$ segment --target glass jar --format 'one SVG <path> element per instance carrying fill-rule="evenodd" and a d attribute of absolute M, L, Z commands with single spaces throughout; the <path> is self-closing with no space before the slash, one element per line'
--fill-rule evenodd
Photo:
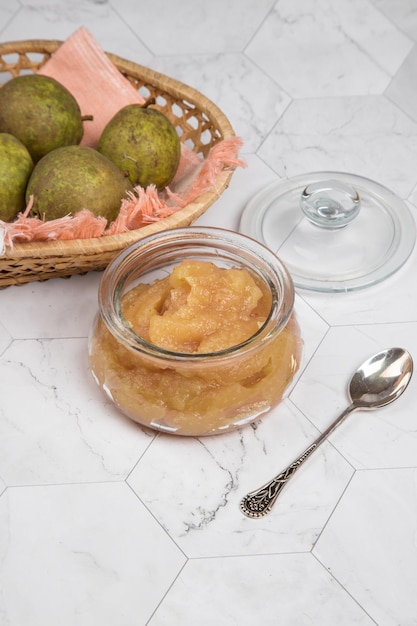
<path fill-rule="evenodd" d="M 99 310 L 89 335 L 89 360 L 92 373 L 97 383 L 117 407 L 128 417 L 144 426 L 171 434 L 197 436 L 223 433 L 247 424 L 263 415 L 280 401 L 299 366 L 302 348 L 299 329 L 293 309 L 294 289 L 291 277 L 283 264 L 270 250 L 247 236 L 228 230 L 210 227 L 188 227 L 169 230 L 146 237 L 127 248 L 112 261 L 103 273 L 99 289 Z M 124 309 L 127 297 L 134 303 L 136 291 L 146 285 L 161 285 L 181 263 L 191 262 L 204 268 L 213 263 L 217 268 L 244 270 L 262 294 L 262 301 L 267 313 L 250 336 L 235 345 L 211 351 L 187 352 L 156 345 L 139 333 Z M 210 318 L 198 302 L 189 326 L 211 333 Z M 239 330 L 239 318 L 227 326 L 227 316 L 237 309 L 231 299 L 221 311 L 211 308 L 212 315 L 221 315 L 225 328 L 230 327 L 233 335 Z M 222 295 L 203 281 L 203 299 L 215 301 Z M 187 316 L 181 320 L 181 331 L 174 324 L 167 339 L 169 343 L 176 340 L 176 333 L 184 332 Z M 157 306 L 150 300 L 142 311 Z M 161 312 L 166 305 L 160 302 L 158 306 Z"/>

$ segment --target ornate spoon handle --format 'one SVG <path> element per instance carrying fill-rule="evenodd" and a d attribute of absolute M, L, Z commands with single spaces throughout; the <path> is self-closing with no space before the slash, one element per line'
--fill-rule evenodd
<path fill-rule="evenodd" d="M 316 448 L 318 444 L 314 443 L 308 448 L 282 472 L 267 483 L 257 490 L 249 493 L 243 498 L 240 504 L 240 508 L 245 515 L 252 518 L 258 518 L 264 516 L 269 513 L 278 496 L 284 487 L 286 483 L 305 460 Z"/>
<path fill-rule="evenodd" d="M 260 488 L 247 494 L 241 501 L 240 506 L 242 513 L 251 518 L 259 518 L 268 514 L 283 488 L 296 471 L 312 453 L 348 415 L 348 414 L 359 407 L 353 403 L 341 413 L 324 432 L 320 434 L 312 444 L 295 460 L 284 470 Z"/>

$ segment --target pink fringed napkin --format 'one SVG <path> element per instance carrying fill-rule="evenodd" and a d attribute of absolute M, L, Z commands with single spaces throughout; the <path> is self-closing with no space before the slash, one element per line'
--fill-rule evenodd
<path fill-rule="evenodd" d="M 96 217 L 86 209 L 74 215 L 46 222 L 29 215 L 32 203 L 11 223 L 0 222 L 0 230 L 4 231 L 5 245 L 12 247 L 14 242 L 79 239 L 126 232 L 167 216 L 182 208 L 213 187 L 219 173 L 228 168 L 246 165 L 237 157 L 243 141 L 239 138 L 233 137 L 220 142 L 212 148 L 207 158 L 203 159 L 183 144 L 180 163 L 177 173 L 169 188 L 159 193 L 153 185 L 145 189 L 138 187 L 122 204 L 118 218 L 109 225 L 104 218 Z M 111 62 L 88 30 L 83 27 L 73 33 L 59 48 L 41 69 L 39 73 L 55 78 L 71 92 L 78 102 L 83 115 L 93 115 L 93 121 L 85 122 L 82 145 L 96 147 L 103 128 L 118 110 L 128 104 L 144 102 L 143 98 Z"/>

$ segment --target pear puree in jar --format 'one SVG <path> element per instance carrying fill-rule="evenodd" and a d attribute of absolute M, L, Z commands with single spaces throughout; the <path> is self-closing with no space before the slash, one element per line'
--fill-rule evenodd
<path fill-rule="evenodd" d="M 270 341 L 253 343 L 254 349 L 233 351 L 228 354 L 226 350 L 251 338 L 267 320 L 271 306 L 271 296 L 266 285 L 261 284 L 244 268 L 221 268 L 209 261 L 183 260 L 167 277 L 148 284 L 138 284 L 121 298 L 122 317 L 135 333 L 148 342 L 172 353 L 180 353 L 180 359 L 161 361 L 120 345 L 100 319 L 91 338 L 90 357 L 92 370 L 100 385 L 104 387 L 124 413 L 140 423 L 181 435 L 207 434 L 220 432 L 252 420 L 267 411 L 279 401 L 298 367 L 301 349 L 298 325 L 293 314 L 284 328 Z M 196 359 L 185 359 L 183 355 L 201 355 Z"/>

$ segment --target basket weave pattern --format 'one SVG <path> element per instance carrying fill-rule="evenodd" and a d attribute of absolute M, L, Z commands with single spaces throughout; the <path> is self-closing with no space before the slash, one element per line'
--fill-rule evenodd
<path fill-rule="evenodd" d="M 59 276 L 63 277 L 102 269 L 125 247 L 146 236 L 165 229 L 190 225 L 215 201 L 228 185 L 233 172 L 229 170 L 220 173 L 213 188 L 182 209 L 167 217 L 136 230 L 117 235 L 67 241 L 32 242 L 16 244 L 0 258 L 0 287 L 47 279 Z M 162 74 L 107 52 L 108 57 L 123 75 L 145 99 L 155 98 L 157 107 L 167 116 L 176 128 L 181 141 L 202 157 L 206 157 L 211 148 L 223 139 L 234 137 L 234 132 L 228 120 L 219 108 L 201 93 L 182 83 Z M 22 74 L 34 73 L 46 62 L 62 42 L 49 40 L 29 40 L 0 44 L 0 83 Z"/>

